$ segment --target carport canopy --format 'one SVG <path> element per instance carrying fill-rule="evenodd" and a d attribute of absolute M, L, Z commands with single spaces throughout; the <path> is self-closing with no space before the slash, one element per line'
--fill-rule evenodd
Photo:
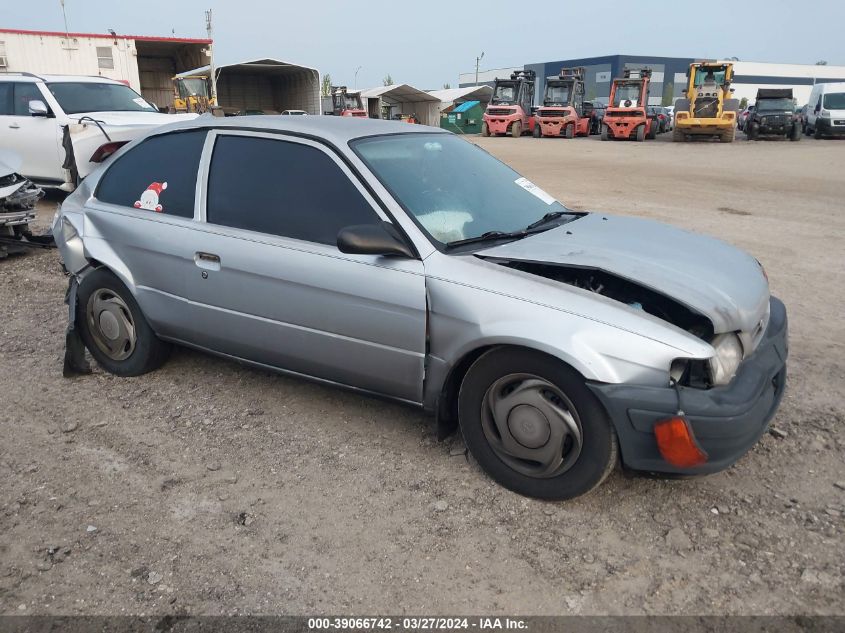
<path fill-rule="evenodd" d="M 279 112 L 290 109 L 303 110 L 313 115 L 321 114 L 320 87 L 320 75 L 318 69 L 270 58 L 254 60 L 216 66 L 218 102 L 225 110 L 262 110 Z M 177 77 L 210 76 L 211 70 L 210 65 L 181 73 Z"/>
<path fill-rule="evenodd" d="M 439 112 L 440 100 L 435 96 L 406 84 L 396 84 L 388 86 L 384 86 L 360 91 L 361 99 L 378 99 L 383 104 L 394 106 L 403 114 L 415 114 L 420 122 L 425 125 L 439 127 Z"/>
<path fill-rule="evenodd" d="M 442 111 L 450 107 L 457 102 L 479 101 L 484 108 L 492 97 L 493 91 L 492 87 L 485 85 L 429 91 L 429 94 L 438 98 L 441 102 L 440 109 Z"/>

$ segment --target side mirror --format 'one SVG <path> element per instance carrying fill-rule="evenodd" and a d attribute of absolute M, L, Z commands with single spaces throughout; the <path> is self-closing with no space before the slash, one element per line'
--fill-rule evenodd
<path fill-rule="evenodd" d="M 46 104 L 40 100 L 29 100 L 28 107 L 30 115 L 34 117 L 49 117 L 49 111 Z"/>
<path fill-rule="evenodd" d="M 366 254 L 412 258 L 416 256 L 397 232 L 390 222 L 382 222 L 378 224 L 355 225 L 342 228 L 337 237 L 337 246 L 342 253 L 353 254 Z"/>

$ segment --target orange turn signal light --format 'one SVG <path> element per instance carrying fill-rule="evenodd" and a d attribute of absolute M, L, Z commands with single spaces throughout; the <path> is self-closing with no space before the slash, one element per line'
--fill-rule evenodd
<path fill-rule="evenodd" d="M 681 416 L 675 416 L 655 422 L 654 431 L 660 453 L 665 460 L 674 466 L 682 468 L 691 468 L 705 463 L 708 458 L 707 453 L 699 446 L 688 420 Z"/>

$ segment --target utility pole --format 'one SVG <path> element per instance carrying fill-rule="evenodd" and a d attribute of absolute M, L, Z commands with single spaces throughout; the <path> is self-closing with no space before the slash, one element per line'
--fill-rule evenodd
<path fill-rule="evenodd" d="M 217 82 L 216 69 L 214 61 L 213 36 L 212 17 L 212 10 L 208 9 L 205 13 L 206 23 L 207 37 L 210 41 L 209 46 L 210 65 L 211 87 L 211 101 L 217 106 Z"/>
<path fill-rule="evenodd" d="M 484 52 L 482 52 L 480 56 L 477 56 L 476 61 L 475 83 L 476 87 L 478 84 L 479 68 L 480 62 L 483 58 L 484 56 Z"/>
<path fill-rule="evenodd" d="M 353 85 L 354 89 L 357 89 L 357 76 L 359 71 L 361 70 L 362 66 L 358 66 L 355 71 Z"/>
<path fill-rule="evenodd" d="M 66 41 L 70 42 L 69 41 L 69 32 L 66 14 L 65 5 L 65 0 L 60 0 L 63 16 L 65 30 L 66 36 Z"/>

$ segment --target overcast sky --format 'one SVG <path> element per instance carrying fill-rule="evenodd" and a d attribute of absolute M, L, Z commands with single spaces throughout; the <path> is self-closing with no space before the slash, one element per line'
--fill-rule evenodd
<path fill-rule="evenodd" d="M 750 0 L 691 2 L 687 0 L 563 2 L 529 2 L 490 0 L 458 0 L 434 2 L 383 0 L 338 1 L 334 0 L 147 0 L 131 2 L 120 0 L 65 0 L 69 30 L 104 33 L 110 28 L 122 34 L 205 37 L 204 9 L 214 9 L 215 59 L 219 64 L 267 56 L 299 63 L 330 73 L 334 83 L 353 87 L 358 66 L 357 88 L 377 87 L 388 72 L 396 83 L 409 83 L 424 89 L 441 88 L 445 82 L 457 87 L 458 73 L 473 71 L 477 54 L 485 53 L 481 70 L 578 57 L 618 54 L 696 57 L 735 57 L 749 61 L 845 64 L 845 42 L 841 32 L 845 21 L 845 0 L 818 0 L 812 3 Z M 0 0 L 4 6 L 0 14 L 0 27 L 46 30 L 64 30 L 60 0 Z"/>

